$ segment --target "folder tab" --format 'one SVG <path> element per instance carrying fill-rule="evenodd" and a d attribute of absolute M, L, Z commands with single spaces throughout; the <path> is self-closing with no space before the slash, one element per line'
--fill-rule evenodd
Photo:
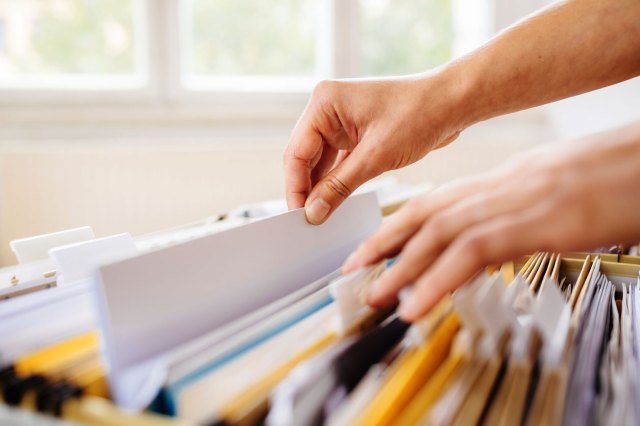
<path fill-rule="evenodd" d="M 130 234 L 125 233 L 116 235 L 58 247 L 50 250 L 49 254 L 55 263 L 58 274 L 58 285 L 67 284 L 71 282 L 78 281 L 92 277 L 96 268 L 104 264 L 113 262 L 124 258 L 131 257 L 137 254 L 137 249 L 134 241 Z"/>
<path fill-rule="evenodd" d="M 10 246 L 20 264 L 38 261 L 44 259 L 48 259 L 48 251 L 53 248 L 56 247 L 94 239 L 95 235 L 91 227 L 86 226 L 84 227 L 76 228 L 48 234 L 14 240 L 10 242 Z"/>

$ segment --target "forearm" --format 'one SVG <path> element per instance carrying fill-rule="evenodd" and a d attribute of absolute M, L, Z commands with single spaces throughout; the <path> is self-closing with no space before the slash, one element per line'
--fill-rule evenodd
<path fill-rule="evenodd" d="M 437 74 L 453 88 L 453 99 L 457 101 L 454 110 L 461 129 L 477 122 L 500 115 L 540 105 L 626 80 L 640 74 L 640 2 L 636 0 L 569 0 L 558 3 L 511 27 L 493 39 L 483 47 L 443 68 Z"/>

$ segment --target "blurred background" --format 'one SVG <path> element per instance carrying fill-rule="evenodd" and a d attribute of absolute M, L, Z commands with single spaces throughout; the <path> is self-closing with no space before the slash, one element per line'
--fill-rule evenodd
<path fill-rule="evenodd" d="M 7 244 L 12 239 L 91 224 L 99 236 L 126 231 L 138 235 L 222 213 L 240 205 L 283 196 L 281 157 L 292 127 L 303 108 L 315 83 L 326 78 L 402 75 L 431 69 L 476 47 L 508 25 L 550 2 L 543 0 L 0 0 L 0 266 L 16 262 Z M 514 153 L 543 142 L 565 140 L 640 118 L 640 82 L 636 79 L 611 88 L 478 124 L 464 133 L 456 144 L 433 153 L 416 165 L 391 173 L 404 183 L 442 182 L 488 169 Z"/>

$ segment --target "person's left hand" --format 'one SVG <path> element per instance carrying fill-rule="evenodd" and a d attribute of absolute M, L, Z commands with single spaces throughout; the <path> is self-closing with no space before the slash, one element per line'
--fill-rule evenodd
<path fill-rule="evenodd" d="M 415 285 L 411 297 L 400 305 L 399 312 L 403 319 L 413 321 L 425 314 L 442 296 L 467 282 L 486 265 L 501 263 L 538 250 L 558 252 L 580 250 L 620 243 L 638 243 L 640 237 L 640 124 L 616 131 L 594 136 L 579 143 L 545 146 L 515 158 L 500 168 L 477 177 L 460 180 L 407 203 L 348 259 L 343 268 L 346 273 L 400 253 L 398 261 L 381 276 L 371 289 L 368 302 L 375 306 L 387 306 L 396 302 L 399 290 L 410 284 Z"/>

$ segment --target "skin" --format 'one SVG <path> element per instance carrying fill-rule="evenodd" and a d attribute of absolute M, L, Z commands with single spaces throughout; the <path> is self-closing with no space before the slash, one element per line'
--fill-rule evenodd
<path fill-rule="evenodd" d="M 479 49 L 466 56 L 428 73 L 394 79 L 326 81 L 319 84 L 293 131 L 284 158 L 286 195 L 289 208 L 304 207 L 309 223 L 322 224 L 353 190 L 376 175 L 408 165 L 451 142 L 467 127 L 490 118 L 614 84 L 640 74 L 640 3 L 636 0 L 573 0 L 560 2 L 512 26 Z M 399 253 L 401 259 L 380 278 L 369 295 L 369 302 L 377 307 L 394 303 L 399 289 L 414 283 L 413 295 L 400 306 L 401 317 L 413 321 L 429 310 L 443 294 L 464 284 L 485 265 L 505 261 L 537 250 L 564 251 L 640 240 L 640 222 L 633 216 L 640 206 L 640 158 L 640 123 L 572 143 L 540 147 L 486 174 L 452 183 L 406 205 L 348 259 L 343 268 L 345 273 Z"/>

